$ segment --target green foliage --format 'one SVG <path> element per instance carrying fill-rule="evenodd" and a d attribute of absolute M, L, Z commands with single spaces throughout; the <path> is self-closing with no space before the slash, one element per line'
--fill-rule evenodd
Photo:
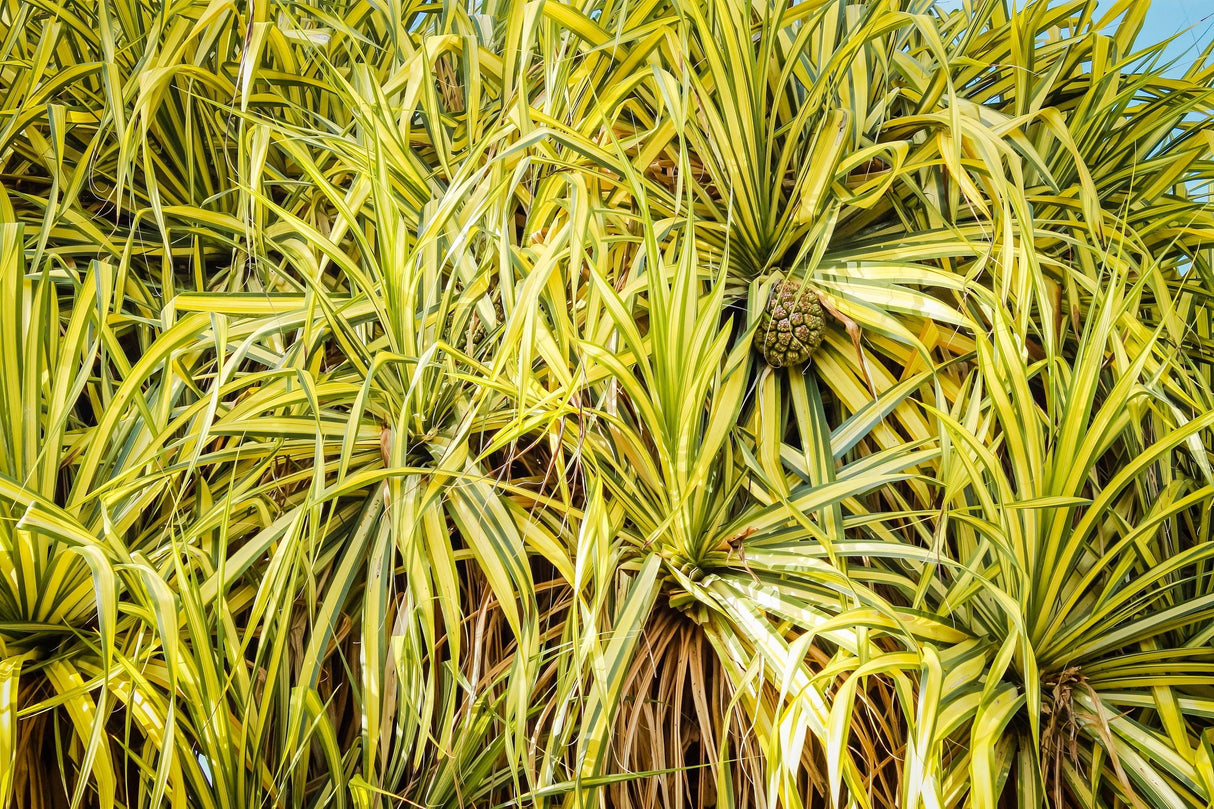
<path fill-rule="evenodd" d="M 1145 3 L 966 1 L 950 12 L 926 0 L 479 3 L 0 0 L 0 807 L 712 807 L 1208 807 L 1214 799 L 1214 214 L 1214 70 L 1201 53 L 1180 79 L 1163 76 L 1161 46 L 1136 44 Z M 794 288 L 821 338 L 805 367 L 771 368 L 769 301 Z"/>

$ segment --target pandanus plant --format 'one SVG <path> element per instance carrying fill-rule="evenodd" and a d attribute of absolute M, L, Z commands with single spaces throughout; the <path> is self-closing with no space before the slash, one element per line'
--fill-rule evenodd
<path fill-rule="evenodd" d="M 1211 85 L 1205 53 L 1168 69 L 1159 46 L 1136 45 L 1145 3 L 894 0 L 401 3 L 42 2 L 0 1 L 0 745 L 0 805 L 41 807 L 731 806 L 736 807 L 1203 807 L 1214 798 L 1214 604 L 1211 600 L 1214 417 Z"/>

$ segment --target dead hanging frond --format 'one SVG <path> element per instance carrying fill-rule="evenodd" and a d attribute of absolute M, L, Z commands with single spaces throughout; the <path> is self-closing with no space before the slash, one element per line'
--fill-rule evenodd
<path fill-rule="evenodd" d="M 1042 712 L 1047 719 L 1041 733 L 1041 752 L 1045 781 L 1056 806 L 1063 806 L 1062 799 L 1065 782 L 1064 763 L 1068 762 L 1076 768 L 1079 764 L 1078 736 L 1081 731 L 1082 713 L 1076 710 L 1074 699 L 1076 689 L 1084 688 L 1086 684 L 1079 668 L 1073 666 L 1065 669 L 1053 677 L 1046 679 L 1044 683 L 1048 690 L 1048 697 L 1043 701 Z"/>
<path fill-rule="evenodd" d="M 680 611 L 662 607 L 652 613 L 628 676 L 612 740 L 612 771 L 645 774 L 610 787 L 610 805 L 645 807 L 713 807 L 724 789 L 737 806 L 765 806 L 763 753 L 750 723 L 735 701 L 729 678 L 700 627 Z"/>

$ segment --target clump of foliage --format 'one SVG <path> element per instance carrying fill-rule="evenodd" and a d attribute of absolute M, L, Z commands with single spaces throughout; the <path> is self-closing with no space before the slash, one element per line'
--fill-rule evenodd
<path fill-rule="evenodd" d="M 29 807 L 714 807 L 1208 807 L 1214 798 L 1214 207 L 1214 74 L 1206 52 L 1166 66 L 1161 45 L 1137 43 L 1145 2 L 963 0 L 954 11 L 925 0 L 416 2 L 0 0 L 0 806 Z M 777 342 L 784 323 L 810 329 L 794 348 Z"/>

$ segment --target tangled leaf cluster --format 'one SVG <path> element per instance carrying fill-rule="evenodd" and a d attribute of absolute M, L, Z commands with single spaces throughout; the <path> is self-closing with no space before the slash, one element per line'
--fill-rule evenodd
<path fill-rule="evenodd" d="M 1167 65 L 1162 46 L 1138 41 L 1146 2 L 933 0 L 545 0 L 541 2 L 0 0 L 0 806 L 200 809 L 430 807 L 1208 807 L 1214 799 L 1214 162 L 1214 71 L 1205 52 Z"/>

